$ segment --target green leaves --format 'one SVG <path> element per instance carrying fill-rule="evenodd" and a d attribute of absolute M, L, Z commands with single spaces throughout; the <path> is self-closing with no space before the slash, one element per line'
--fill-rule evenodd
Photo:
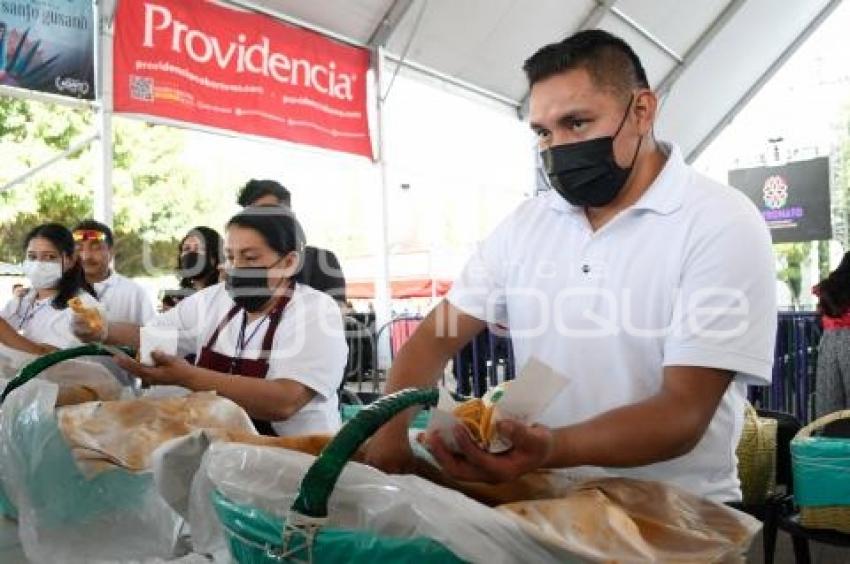
<path fill-rule="evenodd" d="M 185 135 L 182 130 L 114 117 L 114 155 L 113 182 L 117 269 L 126 275 L 156 275 L 173 272 L 176 267 L 177 241 L 193 226 L 204 223 L 203 219 L 216 202 L 208 201 L 200 188 L 199 173 L 181 162 Z M 93 188 L 96 182 L 94 149 L 90 147 L 57 163 L 7 192 L 0 194 L 0 261 L 21 262 L 23 254 L 23 240 L 29 230 L 46 221 L 56 221 L 71 228 L 78 222 L 93 215 Z M 89 110 L 0 97 L 0 149 L 3 165 L 0 169 L 0 186 L 62 151 L 93 129 L 96 115 Z"/>

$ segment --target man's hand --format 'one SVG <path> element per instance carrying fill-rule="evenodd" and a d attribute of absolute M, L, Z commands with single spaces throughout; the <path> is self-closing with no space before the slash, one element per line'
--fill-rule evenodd
<path fill-rule="evenodd" d="M 115 361 L 120 367 L 137 376 L 147 385 L 182 385 L 186 373 L 192 366 L 183 358 L 162 353 L 154 350 L 151 355 L 155 363 L 153 367 L 144 365 L 125 355 L 115 355 Z"/>
<path fill-rule="evenodd" d="M 397 474 L 412 473 L 414 466 L 414 455 L 410 447 L 406 421 L 401 423 L 394 421 L 381 428 L 366 445 L 365 462 L 370 465 L 387 473 Z"/>
<path fill-rule="evenodd" d="M 436 433 L 425 434 L 423 440 L 446 475 L 460 481 L 495 483 L 500 483 L 514 480 L 527 473 L 538 469 L 544 466 L 552 453 L 554 442 L 554 435 L 549 428 L 539 425 L 528 426 L 514 421 L 499 421 L 497 425 L 498 434 L 511 442 L 513 447 L 505 453 L 492 454 L 481 449 L 472 439 L 466 428 L 461 425 L 455 427 L 454 434 L 460 453 L 453 453 Z"/>
<path fill-rule="evenodd" d="M 435 385 L 449 360 L 455 356 L 459 350 L 486 326 L 485 322 L 468 315 L 451 305 L 447 300 L 442 300 L 419 325 L 414 333 L 401 349 L 392 365 L 386 389 L 387 394 L 408 388 L 428 388 Z M 410 418 L 400 415 L 383 427 L 367 445 L 366 462 L 371 465 L 386 472 L 395 473 L 413 472 L 414 466 L 414 457 L 410 448 L 407 424 Z"/>

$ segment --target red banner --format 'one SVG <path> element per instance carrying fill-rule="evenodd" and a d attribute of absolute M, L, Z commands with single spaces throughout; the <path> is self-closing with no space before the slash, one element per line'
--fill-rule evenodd
<path fill-rule="evenodd" d="M 147 115 L 316 146 L 371 157 L 372 153 L 367 116 L 367 74 L 370 56 L 368 50 L 343 44 L 316 33 L 258 14 L 206 0 L 120 0 L 116 17 L 114 51 L 114 110 L 118 112 Z"/>

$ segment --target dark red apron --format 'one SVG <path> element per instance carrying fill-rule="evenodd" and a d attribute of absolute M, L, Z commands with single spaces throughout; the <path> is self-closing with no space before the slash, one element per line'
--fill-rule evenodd
<path fill-rule="evenodd" d="M 287 292 L 278 302 L 268 315 L 269 322 L 263 341 L 259 358 L 255 360 L 223 355 L 213 350 L 221 331 L 243 309 L 235 305 L 215 329 L 206 346 L 201 349 L 200 355 L 196 363 L 197 366 L 218 372 L 257 378 L 265 378 L 268 372 L 269 366 L 268 362 L 272 348 L 275 334 L 281 320 L 284 309 L 291 299 Z M 258 432 L 263 435 L 276 436 L 270 421 L 258 420 L 251 418 Z"/>

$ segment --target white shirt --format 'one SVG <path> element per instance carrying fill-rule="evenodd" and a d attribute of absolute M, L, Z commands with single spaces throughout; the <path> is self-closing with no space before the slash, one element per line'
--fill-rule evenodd
<path fill-rule="evenodd" d="M 67 348 L 83 344 L 71 333 L 70 324 L 72 313 L 69 307 L 62 310 L 53 307 L 51 298 L 37 301 L 35 291 L 31 291 L 22 298 L 14 298 L 8 302 L 1 312 L 0 316 L 25 337 L 37 343 L 45 344 L 59 348 Z M 86 292 L 80 292 L 79 297 L 89 306 L 97 305 L 97 301 Z"/>
<path fill-rule="evenodd" d="M 672 482 L 697 494 L 721 501 L 741 499 L 735 452 L 742 428 L 745 383 L 770 384 L 777 319 L 774 261 L 767 227 L 756 209 L 742 193 L 704 177 L 685 164 L 677 147 L 662 146 L 670 154 L 662 171 L 640 200 L 594 233 L 582 209 L 571 206 L 553 190 L 523 203 L 481 244 L 447 298 L 462 311 L 483 320 L 509 325 L 518 369 L 534 356 L 552 367 L 571 381 L 543 414 L 539 422 L 556 428 L 578 423 L 615 408 L 645 400 L 661 390 L 664 366 L 685 365 L 729 370 L 737 373 L 698 446 L 686 456 L 648 466 L 628 469 L 587 469 L 591 474 L 602 473 Z"/>
<path fill-rule="evenodd" d="M 111 272 L 106 280 L 93 284 L 99 301 L 104 307 L 109 321 L 131 323 L 137 325 L 144 325 L 154 317 L 156 313 L 151 299 L 143 288 L 135 282 L 115 272 Z"/>
<path fill-rule="evenodd" d="M 274 338 L 267 379 L 286 378 L 300 383 L 317 392 L 312 400 L 288 420 L 273 422 L 272 426 L 278 434 L 291 436 L 315 433 L 335 433 L 341 425 L 337 396 L 347 359 L 347 352 L 341 312 L 335 302 L 328 296 L 305 285 L 297 284 L 290 302 L 285 309 Z M 222 282 L 195 293 L 183 300 L 174 308 L 154 318 L 148 325 L 178 328 L 180 334 L 178 353 L 183 356 L 193 353 L 199 356 L 202 347 L 206 346 L 213 332 L 234 305 Z M 240 312 L 223 328 L 213 348 L 215 352 L 231 357 L 235 356 L 244 313 Z M 248 324 L 245 331 L 246 338 L 250 337 L 241 356 L 246 359 L 258 359 L 269 320 L 261 319 Z"/>

